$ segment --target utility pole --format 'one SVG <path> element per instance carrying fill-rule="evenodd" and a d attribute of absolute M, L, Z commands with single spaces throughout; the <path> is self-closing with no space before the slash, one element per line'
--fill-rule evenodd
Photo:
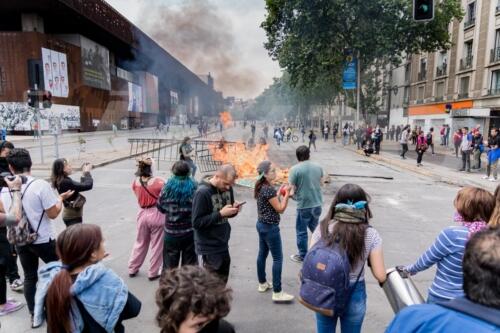
<path fill-rule="evenodd" d="M 360 52 L 358 49 L 357 54 L 357 94 L 356 111 L 356 115 L 355 128 L 358 128 L 360 119 L 360 109 L 361 81 L 360 77 L 361 71 L 361 67 Z"/>
<path fill-rule="evenodd" d="M 43 150 L 42 133 L 41 129 L 40 112 L 39 105 L 38 90 L 38 86 L 35 82 L 34 87 L 34 93 L 36 97 L 34 106 L 35 120 L 37 124 L 37 129 L 39 140 L 40 149 L 41 163 L 44 164 L 44 154 Z"/>

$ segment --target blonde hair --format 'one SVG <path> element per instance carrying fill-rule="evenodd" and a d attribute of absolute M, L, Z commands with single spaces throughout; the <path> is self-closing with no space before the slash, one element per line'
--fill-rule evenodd
<path fill-rule="evenodd" d="M 454 201 L 454 204 L 457 211 L 464 219 L 466 221 L 470 222 L 479 220 L 486 221 L 490 221 L 493 212 L 495 208 L 496 199 L 491 193 L 483 189 L 475 187 L 465 187 L 459 191 Z"/>

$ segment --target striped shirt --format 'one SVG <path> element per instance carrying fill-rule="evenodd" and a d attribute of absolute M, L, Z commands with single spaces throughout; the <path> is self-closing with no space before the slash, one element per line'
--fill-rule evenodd
<path fill-rule="evenodd" d="M 440 233 L 432 246 L 418 259 L 416 263 L 407 267 L 407 271 L 412 274 L 425 270 L 435 264 L 437 264 L 437 269 L 435 278 L 429 290 L 429 294 L 440 298 L 449 299 L 453 299 L 464 295 L 463 288 L 463 282 L 462 261 L 466 243 L 468 240 L 469 231 L 467 227 L 459 226 L 453 226 L 445 229 Z"/>

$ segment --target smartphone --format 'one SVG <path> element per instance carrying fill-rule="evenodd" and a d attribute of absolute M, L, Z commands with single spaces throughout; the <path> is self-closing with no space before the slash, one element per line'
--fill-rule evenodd
<path fill-rule="evenodd" d="M 240 203 L 234 208 L 238 208 L 244 205 L 245 203 L 246 205 L 246 201 Z"/>

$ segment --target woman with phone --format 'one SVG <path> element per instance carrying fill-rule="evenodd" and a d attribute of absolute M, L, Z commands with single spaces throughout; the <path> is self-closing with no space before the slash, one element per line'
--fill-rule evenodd
<path fill-rule="evenodd" d="M 83 207 L 86 201 L 86 199 L 80 192 L 91 190 L 93 186 L 93 179 L 90 173 L 92 166 L 89 162 L 82 165 L 82 174 L 80 182 L 74 181 L 69 177 L 73 172 L 71 164 L 64 158 L 60 158 L 53 162 L 51 179 L 52 185 L 58 192 L 60 194 L 70 191 L 74 191 L 74 194 L 63 202 L 64 206 L 62 217 L 66 227 L 83 222 Z"/>
<path fill-rule="evenodd" d="M 254 196 L 257 201 L 257 210 L 258 214 L 257 229 L 259 237 L 259 251 L 257 259 L 257 271 L 259 283 L 258 287 L 258 291 L 262 293 L 273 288 L 272 301 L 278 303 L 285 303 L 293 300 L 295 296 L 282 292 L 281 281 L 283 258 L 282 244 L 279 225 L 280 221 L 280 215 L 286 210 L 289 198 L 293 195 L 293 190 L 291 186 L 284 186 L 278 191 L 274 188 L 273 183 L 277 178 L 275 166 L 269 161 L 263 161 L 258 165 L 257 170 L 259 174 L 257 181 L 255 185 Z M 265 269 L 266 265 L 266 260 L 270 251 L 273 258 L 272 275 L 272 284 L 267 282 Z"/>

